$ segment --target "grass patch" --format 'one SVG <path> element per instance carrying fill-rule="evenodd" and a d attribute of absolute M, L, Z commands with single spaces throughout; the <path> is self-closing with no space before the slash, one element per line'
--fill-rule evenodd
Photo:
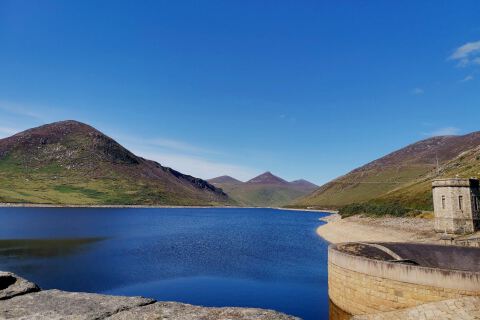
<path fill-rule="evenodd" d="M 51 164 L 48 164 L 39 168 L 38 169 L 38 173 L 49 174 L 59 174 L 64 172 L 64 169 L 59 165 L 55 163 Z"/>
<path fill-rule="evenodd" d="M 8 155 L 2 159 L 0 159 L 0 171 L 3 172 L 7 172 L 11 174 L 25 173 L 25 168 L 21 163 L 21 162 L 16 160 L 12 155 Z"/>
<path fill-rule="evenodd" d="M 340 208 L 339 213 L 342 217 L 347 217 L 359 214 L 364 214 L 370 216 L 384 216 L 388 215 L 393 216 L 404 216 L 408 214 L 411 210 L 400 205 L 396 204 L 386 204 L 364 203 L 353 203 Z"/>
<path fill-rule="evenodd" d="M 100 198 L 104 196 L 106 194 L 103 192 L 92 189 L 74 186 L 68 185 L 58 185 L 60 186 L 55 186 L 54 189 L 55 190 L 62 193 L 79 193 L 88 197 L 95 198 Z"/>

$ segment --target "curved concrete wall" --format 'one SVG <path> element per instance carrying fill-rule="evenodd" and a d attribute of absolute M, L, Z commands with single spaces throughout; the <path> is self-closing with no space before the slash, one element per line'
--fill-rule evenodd
<path fill-rule="evenodd" d="M 376 260 L 339 251 L 336 245 L 330 245 L 328 257 L 328 271 L 329 295 L 331 300 L 336 306 L 353 315 L 377 313 L 402 309 L 430 302 L 466 296 L 480 296 L 480 273 L 474 272 L 440 269 Z"/>

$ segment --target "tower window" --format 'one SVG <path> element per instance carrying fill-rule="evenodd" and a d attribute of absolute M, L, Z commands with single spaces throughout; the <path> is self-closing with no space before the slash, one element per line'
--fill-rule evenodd
<path fill-rule="evenodd" d="M 442 209 L 445 209 L 445 197 L 443 194 L 441 198 Z"/>
<path fill-rule="evenodd" d="M 463 208 L 463 196 L 458 196 L 458 205 L 460 210 L 464 209 Z"/>

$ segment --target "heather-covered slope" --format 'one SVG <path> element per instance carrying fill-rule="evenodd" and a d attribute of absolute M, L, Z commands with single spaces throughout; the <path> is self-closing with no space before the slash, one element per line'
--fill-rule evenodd
<path fill-rule="evenodd" d="M 413 208 L 431 208 L 431 202 L 430 187 L 431 179 L 437 176 L 437 162 L 440 169 L 439 177 L 457 175 L 479 175 L 478 162 L 474 156 L 464 156 L 463 161 L 455 160 L 462 152 L 469 154 L 480 145 L 480 131 L 462 136 L 445 136 L 435 137 L 420 141 L 367 164 L 322 186 L 315 192 L 292 203 L 292 205 L 305 207 L 312 206 L 327 208 L 337 208 L 348 204 L 368 202 L 395 203 Z"/>
<path fill-rule="evenodd" d="M 461 153 L 456 157 L 449 161 L 440 165 L 438 169 L 429 172 L 423 176 L 410 183 L 389 192 L 375 199 L 374 202 L 379 203 L 398 203 L 408 208 L 424 210 L 433 210 L 432 203 L 431 183 L 433 178 L 441 178 L 458 177 L 463 178 L 480 177 L 480 145 Z"/>
<path fill-rule="evenodd" d="M 309 193 L 319 187 L 305 180 L 300 180 L 289 182 L 276 176 L 269 172 L 266 172 L 246 182 L 242 182 L 231 177 L 226 176 L 210 179 L 209 182 L 225 191 L 229 196 L 240 204 L 247 206 L 252 206 L 273 207 L 286 205 L 293 200 Z"/>
<path fill-rule="evenodd" d="M 0 140 L 0 202 L 14 202 L 60 204 L 140 204 L 173 205 L 210 205 L 230 203 L 228 196 L 219 189 L 203 180 L 186 175 L 152 161 L 138 157 L 113 140 L 92 127 L 76 121 L 63 121 L 31 129 Z"/>

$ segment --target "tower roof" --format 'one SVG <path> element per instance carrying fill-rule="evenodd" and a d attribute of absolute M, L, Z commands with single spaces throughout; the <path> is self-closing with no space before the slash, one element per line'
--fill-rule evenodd
<path fill-rule="evenodd" d="M 445 179 L 437 179 L 433 180 L 432 184 L 432 188 L 439 187 L 467 187 L 478 186 L 480 181 L 476 178 L 447 178 Z"/>

